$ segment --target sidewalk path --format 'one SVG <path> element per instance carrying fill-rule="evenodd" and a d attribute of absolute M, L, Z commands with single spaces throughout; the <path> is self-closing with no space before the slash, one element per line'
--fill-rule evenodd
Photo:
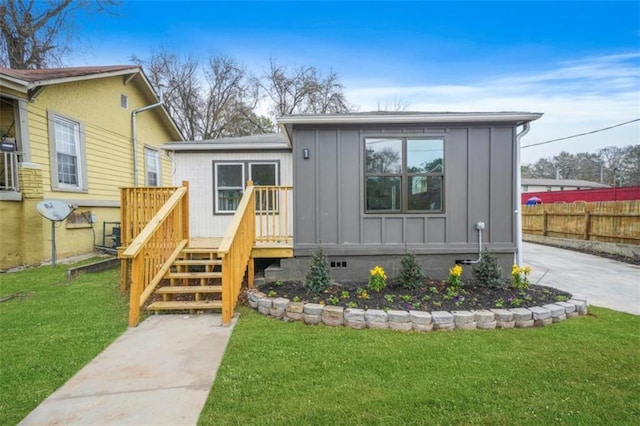
<path fill-rule="evenodd" d="M 630 313 L 640 315 L 640 266 L 619 262 L 614 260 L 548 246 L 529 243 L 524 243 L 523 257 L 524 263 L 532 267 L 531 282 L 554 287 L 568 292 L 586 295 L 590 305 L 599 306 Z"/>
<path fill-rule="evenodd" d="M 128 330 L 59 389 L 46 399 L 19 424 L 26 425 L 195 425 L 208 395 L 236 320 L 228 327 L 221 327 L 221 315 L 158 315 L 147 318 L 137 327 Z"/>

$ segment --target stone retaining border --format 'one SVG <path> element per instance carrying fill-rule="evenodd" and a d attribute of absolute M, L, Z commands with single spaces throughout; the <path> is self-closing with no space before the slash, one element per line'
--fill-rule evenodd
<path fill-rule="evenodd" d="M 299 302 L 292 302 L 285 298 L 272 298 L 257 290 L 249 290 L 248 295 L 249 305 L 263 314 L 289 321 L 302 321 L 307 324 L 324 324 L 330 326 L 344 326 L 355 329 L 369 328 L 427 332 L 432 330 L 477 329 L 486 329 L 542 327 L 581 315 L 586 315 L 588 311 L 587 297 L 580 295 L 575 295 L 568 301 L 527 308 L 497 309 L 470 311 L 436 311 L 432 312 L 368 309 L 370 310 L 346 308 L 338 306 Z"/>

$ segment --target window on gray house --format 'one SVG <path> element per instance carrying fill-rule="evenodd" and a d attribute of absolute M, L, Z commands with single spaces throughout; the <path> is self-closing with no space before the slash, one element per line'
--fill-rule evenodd
<path fill-rule="evenodd" d="M 444 143 L 443 139 L 420 138 L 365 138 L 366 160 L 365 181 L 366 189 L 366 197 L 365 208 L 367 212 L 393 212 L 398 213 L 439 212 L 443 211 L 443 184 L 444 178 L 443 147 Z"/>

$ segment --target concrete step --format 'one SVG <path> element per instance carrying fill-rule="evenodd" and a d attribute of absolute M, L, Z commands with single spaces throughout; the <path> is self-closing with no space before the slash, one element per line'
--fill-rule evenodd
<path fill-rule="evenodd" d="M 222 293 L 222 285 L 214 285 L 212 286 L 164 286 L 157 289 L 155 291 L 156 294 L 185 294 L 208 293 Z"/>
<path fill-rule="evenodd" d="M 147 310 L 158 311 L 166 311 L 199 310 L 222 309 L 222 300 L 207 300 L 205 301 L 167 301 L 169 302 L 158 301 L 151 304 L 147 307 Z"/>

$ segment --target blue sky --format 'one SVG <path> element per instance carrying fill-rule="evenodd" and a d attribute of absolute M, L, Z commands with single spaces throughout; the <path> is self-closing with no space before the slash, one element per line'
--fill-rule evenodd
<path fill-rule="evenodd" d="M 259 72 L 272 57 L 289 66 L 313 65 L 323 71 L 337 71 L 349 101 L 363 111 L 400 101 L 411 110 L 440 111 L 487 111 L 520 110 L 546 113 L 543 118 L 533 123 L 532 130 L 523 141 L 523 145 L 597 129 L 640 117 L 640 2 L 555 1 L 443 2 L 420 1 L 408 2 L 280 2 L 158 1 L 124 0 L 115 15 L 88 16 L 79 22 L 79 33 L 83 46 L 69 62 L 73 65 L 115 64 L 128 63 L 131 56 L 147 57 L 154 49 L 164 48 L 203 59 L 220 54 L 233 57 L 252 71 Z M 640 144 L 640 124 L 636 122 L 607 132 L 522 150 L 523 162 L 529 162 L 555 155 L 561 151 L 585 152 L 611 145 Z"/>

